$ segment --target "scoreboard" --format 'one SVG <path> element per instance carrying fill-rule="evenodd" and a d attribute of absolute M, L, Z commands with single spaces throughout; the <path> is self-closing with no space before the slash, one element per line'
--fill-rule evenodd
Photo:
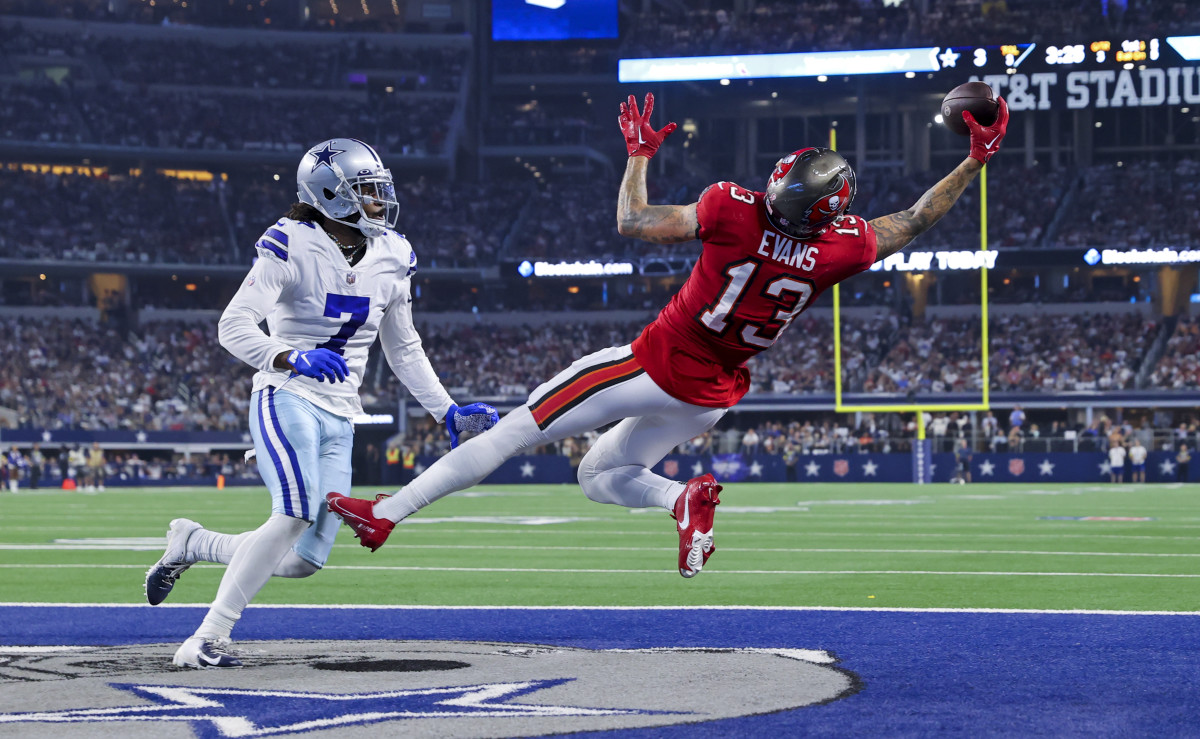
<path fill-rule="evenodd" d="M 924 47 L 901 49 L 870 49 L 847 51 L 633 59 L 618 60 L 620 82 L 647 82 L 890 74 L 902 73 L 911 78 L 919 73 L 947 76 L 1010 74 L 1080 69 L 1130 69 L 1142 65 L 1160 66 L 1189 65 L 1200 60 L 1200 36 L 1177 36 L 1158 38 L 1061 39 L 1049 44 L 1029 42 L 987 46 Z"/>
<path fill-rule="evenodd" d="M 1132 69 L 1139 65 L 1166 66 L 1196 61 L 1200 45 L 1191 41 L 1200 37 L 1170 37 L 1165 38 L 1101 39 L 1044 44 L 1030 42 L 990 46 L 963 46 L 939 48 L 937 53 L 941 70 L 957 69 L 962 70 L 969 69 L 978 74 L 1027 73 L 1068 69 Z"/>
<path fill-rule="evenodd" d="M 671 58 L 621 59 L 618 65 L 619 81 L 624 83 L 699 80 L 719 80 L 724 86 L 736 79 L 775 78 L 815 78 L 822 83 L 835 76 L 903 74 L 905 78 L 941 79 L 946 90 L 968 79 L 984 81 L 1007 100 L 1013 110 L 1043 110 L 1058 106 L 1066 109 L 1200 104 L 1200 36 L 1168 36 L 1143 38 L 1058 39 L 1053 43 L 1028 42 L 993 45 L 960 46 Z"/>

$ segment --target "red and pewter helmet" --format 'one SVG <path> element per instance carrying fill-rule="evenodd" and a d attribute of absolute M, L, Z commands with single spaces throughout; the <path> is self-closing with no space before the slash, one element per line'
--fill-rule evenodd
<path fill-rule="evenodd" d="M 824 232 L 833 221 L 845 213 L 856 195 L 856 182 L 853 170 L 846 160 L 833 150 L 817 147 L 810 147 L 793 152 L 778 161 L 769 179 L 765 194 L 765 204 L 770 222 L 781 231 L 800 239 L 812 238 Z"/>

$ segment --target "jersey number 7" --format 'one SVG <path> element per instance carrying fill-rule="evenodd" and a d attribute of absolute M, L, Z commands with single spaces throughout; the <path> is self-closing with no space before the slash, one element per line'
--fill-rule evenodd
<path fill-rule="evenodd" d="M 738 337 L 743 344 L 760 349 L 769 348 L 804 309 L 815 291 L 815 285 L 810 279 L 784 275 L 769 282 L 762 292 L 763 296 L 775 303 L 783 304 L 784 308 L 775 312 L 774 318 L 763 325 L 745 321 Z M 753 259 L 728 266 L 725 271 L 728 279 L 717 301 L 698 316 L 698 320 L 709 330 L 722 336 L 728 329 L 731 315 L 735 315 L 755 272 L 762 265 Z"/>
<path fill-rule="evenodd" d="M 323 316 L 340 319 L 348 314 L 350 319 L 345 321 L 337 334 L 315 348 L 325 348 L 335 352 L 340 355 L 344 354 L 344 347 L 347 342 L 366 321 L 369 315 L 370 301 L 368 297 L 342 295 L 338 294 L 327 294 Z"/>

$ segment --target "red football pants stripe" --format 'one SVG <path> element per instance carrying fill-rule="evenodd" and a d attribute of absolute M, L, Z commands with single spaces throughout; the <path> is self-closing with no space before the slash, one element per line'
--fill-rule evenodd
<path fill-rule="evenodd" d="M 635 358 L 631 358 L 610 367 L 604 367 L 585 374 L 569 384 L 543 398 L 531 408 L 532 415 L 540 427 L 547 418 L 566 407 L 598 385 L 640 373 L 642 368 Z"/>

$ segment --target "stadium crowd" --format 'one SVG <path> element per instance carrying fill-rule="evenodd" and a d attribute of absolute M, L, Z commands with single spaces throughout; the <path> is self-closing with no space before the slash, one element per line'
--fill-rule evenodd
<path fill-rule="evenodd" d="M 1121 245 L 1138 247 L 1157 246 L 1188 246 L 1196 243 L 1195 223 L 1200 222 L 1200 162 L 1185 157 L 1170 167 L 1154 160 L 1121 165 L 1101 165 L 1085 169 L 1081 174 L 1081 185 L 1072 207 L 1064 209 L 1062 225 L 1055 240 L 1056 246 L 1102 246 L 1111 242 L 1114 234 L 1120 234 Z"/>
<path fill-rule="evenodd" d="M 106 481 L 122 487 L 165 480 L 184 480 L 222 476 L 231 482 L 238 479 L 260 481 L 257 465 L 236 453 L 213 452 L 206 454 L 173 453 L 160 450 L 105 452 L 97 442 L 90 447 L 79 444 L 56 445 L 36 443 L 27 449 L 12 445 L 6 450 L 0 448 L 0 482 L 19 481 L 26 487 L 34 489 L 69 479 L 76 483 L 75 489 L 88 493 L 104 491 Z M 0 484 L 0 494 L 6 485 Z"/>
<path fill-rule="evenodd" d="M 1157 322 L 1138 315 L 998 315 L 992 315 L 989 325 L 991 386 L 998 391 L 1072 391 L 1132 389 L 1139 366 L 1157 332 Z M 865 392 L 941 393 L 978 391 L 980 380 L 980 326 L 977 319 L 917 322 L 904 331 L 861 386 Z"/>
<path fill-rule="evenodd" d="M 0 231 L 0 257 L 74 262 L 105 261 L 144 263 L 157 262 L 204 264 L 224 264 L 236 262 L 218 195 L 221 181 L 195 182 L 149 174 L 137 177 L 103 174 L 96 176 L 44 173 L 4 169 L 0 171 L 0 206 L 10 213 L 21 212 L 23 217 L 6 220 L 7 227 Z"/>
<path fill-rule="evenodd" d="M 510 233 L 514 222 L 533 189 L 533 185 L 526 181 L 510 183 L 506 188 L 469 183 L 447 183 L 419 177 L 397 180 L 396 191 L 401 211 L 395 228 L 409 239 L 418 257 L 418 268 L 456 268 L 485 266 L 495 264 L 505 239 Z M 233 178 L 228 200 L 242 262 L 248 263 L 253 251 L 253 245 L 272 220 L 283 216 L 295 201 L 295 194 L 286 184 L 289 173 L 284 173 L 277 182 L 270 173 L 262 171 Z"/>
<path fill-rule="evenodd" d="M 120 325 L 46 319 L 0 320 L 0 347 L 9 368 L 0 379 L 0 406 L 17 410 L 19 426 L 46 429 L 243 430 L 251 372 L 220 347 L 213 322 L 156 321 L 126 332 Z M 1138 368 L 1157 331 L 1155 322 L 1134 315 L 1014 316 L 1000 314 L 990 322 L 992 390 L 1027 392 L 1132 389 Z M 424 346 L 444 383 L 454 397 L 521 398 L 580 356 L 634 339 L 644 321 L 509 327 L 481 323 L 423 329 Z M 871 319 L 846 318 L 842 324 L 843 386 L 848 392 L 930 393 L 975 392 L 979 387 L 979 324 L 972 320 L 940 319 L 910 322 L 882 313 Z M 803 317 L 773 349 L 751 360 L 752 394 L 828 393 L 833 391 L 832 326 L 827 318 Z M 1196 351 L 1200 329 L 1194 320 L 1182 320 L 1150 376 L 1151 388 L 1190 389 L 1198 386 Z M 392 407 L 402 398 L 398 383 L 375 352 L 368 367 L 362 395 L 365 405 Z"/>
<path fill-rule="evenodd" d="M 1200 320 L 1195 317 L 1185 317 L 1179 321 L 1172 336 L 1167 343 L 1167 350 L 1149 375 L 1149 383 L 1152 387 L 1176 390 L 1193 390 L 1200 389 Z"/>
<path fill-rule="evenodd" d="M 16 410 L 19 427 L 50 429 L 119 430 L 203 430 L 244 431 L 251 373 L 218 344 L 216 323 L 161 322 L 142 325 L 136 332 L 122 333 L 116 325 L 105 326 L 79 320 L 9 318 L 0 321 L 0 339 L 6 370 L 0 377 L 0 406 Z"/>
<path fill-rule="evenodd" d="M 89 176 L 0 170 L 0 202 L 10 207 L 21 198 L 39 217 L 20 220 L 0 236 L 0 257 L 108 261 L 224 263 L 243 262 L 268 220 L 280 217 L 295 199 L 288 185 L 273 179 L 274 169 L 233 172 L 228 181 L 190 182 L 150 174 Z M 482 183 L 452 183 L 429 177 L 399 178 L 397 189 L 402 209 L 397 229 L 409 236 L 428 266 L 488 266 L 500 260 L 545 259 L 627 259 L 694 256 L 697 244 L 653 245 L 619 236 L 614 222 L 617 180 L 599 176 L 581 181 L 536 183 L 524 178 Z M 997 248 L 1110 246 L 1113 233 L 1128 234 L 1128 245 L 1166 244 L 1195 247 L 1200 238 L 1189 225 L 1200 219 L 1196 160 L 1184 159 L 1167 170 L 1148 164 L 1145 168 L 1170 179 L 1168 188 L 1127 181 L 1117 167 L 1094 167 L 1077 175 L 1081 184 L 1067 208 L 1070 180 L 1043 170 L 998 167 L 989 190 L 989 247 Z M 868 176 L 855 211 L 869 219 L 908 208 L 936 178 L 935 174 L 902 177 Z M 970 190 L 941 222 L 915 242 L 916 249 L 975 248 L 979 238 L 978 197 Z M 686 203 L 698 198 L 709 181 L 692 173 L 683 172 L 650 179 L 651 202 Z M 184 146 L 204 146 L 228 139 L 194 119 L 187 127 L 163 134 L 158 124 L 146 123 L 143 134 Z M 1146 218 L 1122 205 L 1128 197 L 1140 198 L 1150 188 L 1166 197 L 1138 199 L 1163 218 Z M 428 141 L 439 142 L 443 131 L 427 130 Z M 233 247 L 227 222 L 232 223 L 238 244 Z M 756 176 L 736 180 L 754 188 Z M 154 117 L 150 107 L 138 115 Z"/>
<path fill-rule="evenodd" d="M 612 127 L 599 122 L 592 108 L 590 98 L 567 102 L 560 99 L 547 98 L 516 101 L 493 101 L 489 116 L 484 125 L 484 136 L 486 144 L 503 146 L 526 145 L 582 145 L 611 142 Z"/>
<path fill-rule="evenodd" d="M 0 28 L 4 52 L 12 56 L 47 58 L 71 65 L 71 79 L 87 81 L 114 80 L 145 88 L 150 85 L 295 90 L 345 89 L 359 70 L 390 70 L 386 78 L 395 91 L 455 92 L 461 89 L 469 56 L 462 46 L 403 46 L 384 42 L 378 37 L 358 37 L 348 43 L 315 35 L 307 43 L 260 37 L 251 42 L 184 36 L 166 29 L 156 36 L 139 35 L 134 44 L 127 36 L 102 34 L 99 29 L 71 25 L 53 30 L 29 28 L 18 23 Z"/>
<path fill-rule="evenodd" d="M 0 405 L 18 410 L 18 426 L 39 428 L 140 429 L 148 431 L 239 431 L 244 427 L 251 372 L 221 348 L 211 323 L 154 322 L 124 333 L 119 326 L 45 319 L 6 319 L 0 323 L 0 347 L 11 369 L 0 380 Z M 1002 391 L 1129 389 L 1146 344 L 1152 340 L 1155 324 L 1135 316 L 1044 317 L 1036 323 L 1027 318 L 998 316 L 991 325 L 992 388 Z M 594 350 L 632 341 L 643 322 L 623 324 L 592 323 L 527 326 L 467 325 L 422 331 L 427 354 L 453 396 L 460 397 L 522 397 L 577 358 Z M 845 389 L 852 392 L 970 392 L 978 389 L 978 323 L 935 320 L 910 324 L 883 314 L 873 319 L 846 319 L 842 325 L 842 355 Z M 833 392 L 832 326 L 827 319 L 809 318 L 800 321 L 774 349 L 751 360 L 752 393 L 808 393 Z M 1183 389 L 1196 386 L 1195 347 L 1199 330 L 1191 320 L 1180 324 L 1152 378 L 1154 388 Z M 401 396 L 399 386 L 377 354 L 373 356 L 362 392 L 365 404 L 392 408 Z"/>

